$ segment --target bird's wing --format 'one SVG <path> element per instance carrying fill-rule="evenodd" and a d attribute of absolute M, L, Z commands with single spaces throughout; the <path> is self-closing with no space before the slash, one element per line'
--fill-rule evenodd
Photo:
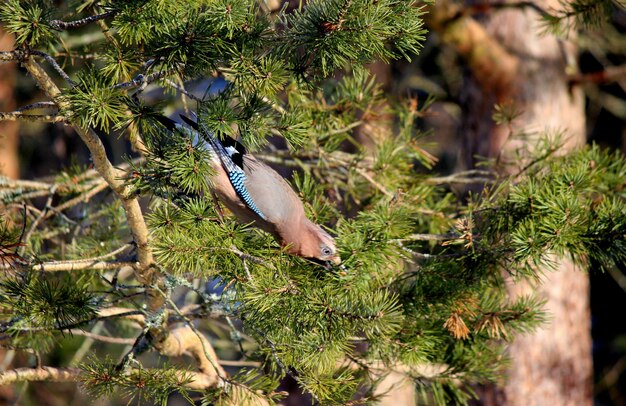
<path fill-rule="evenodd" d="M 224 142 L 222 142 L 214 137 L 208 129 L 185 116 L 181 115 L 181 117 L 185 122 L 204 135 L 207 140 L 218 157 L 228 177 L 231 184 L 237 195 L 246 205 L 251 210 L 264 220 L 268 219 L 261 209 L 260 210 L 255 201 L 247 186 L 248 184 L 247 177 L 243 167 L 243 161 L 245 154 L 245 149 L 242 144 L 230 138 Z"/>
<path fill-rule="evenodd" d="M 257 160 L 254 156 L 248 154 L 244 156 L 243 165 L 244 172 L 247 178 L 247 187 L 257 206 L 266 216 L 269 222 L 275 224 L 294 224 L 305 216 L 302 203 L 297 195 L 284 178 L 273 169 L 264 163 Z"/>

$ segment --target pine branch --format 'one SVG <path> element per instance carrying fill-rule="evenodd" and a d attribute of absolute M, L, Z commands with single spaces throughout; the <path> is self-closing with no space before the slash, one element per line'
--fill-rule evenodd
<path fill-rule="evenodd" d="M 425 183 L 433 185 L 452 184 L 474 184 L 478 183 L 485 184 L 492 184 L 496 182 L 495 173 L 489 171 L 479 170 L 470 170 L 455 173 L 447 176 L 431 177 L 425 179 Z"/>
<path fill-rule="evenodd" d="M 50 21 L 50 25 L 55 29 L 62 30 L 78 28 L 96 21 L 108 18 L 113 16 L 118 12 L 113 10 L 104 13 L 87 17 L 82 19 L 71 21 L 54 20 Z"/>
<path fill-rule="evenodd" d="M 173 74 L 176 72 L 174 71 L 162 71 L 147 75 L 140 74 L 135 77 L 129 81 L 120 83 L 113 86 L 114 89 L 122 89 L 139 88 L 143 90 L 147 85 L 152 83 L 158 80 Z"/>
<path fill-rule="evenodd" d="M 339 367 L 347 367 L 355 370 L 359 370 L 365 368 L 374 380 L 379 379 L 390 372 L 397 372 L 408 377 L 416 379 L 422 378 L 427 379 L 434 379 L 448 373 L 450 366 L 445 364 L 427 364 L 412 366 L 397 362 L 388 364 L 381 361 L 376 361 L 360 360 L 347 358 L 340 363 Z"/>
<path fill-rule="evenodd" d="M 141 327 L 145 326 L 145 313 L 138 311 L 133 311 L 127 308 L 119 307 L 108 307 L 110 308 L 98 309 L 98 320 L 103 320 L 113 318 L 121 318 L 132 321 Z"/>
<path fill-rule="evenodd" d="M 59 205 L 54 207 L 50 207 L 48 212 L 43 218 L 44 220 L 49 218 L 56 214 L 60 213 L 64 211 L 81 203 L 86 203 L 92 198 L 99 193 L 109 187 L 109 183 L 102 181 L 95 184 L 93 188 L 86 191 L 78 196 L 63 203 Z"/>
<path fill-rule="evenodd" d="M 36 122 L 59 123 L 67 123 L 66 117 L 59 115 L 43 115 L 27 114 L 16 111 L 12 112 L 0 112 L 0 121 L 25 121 Z"/>
<path fill-rule="evenodd" d="M 38 102 L 27 105 L 16 109 L 16 112 L 22 112 L 28 110 L 39 109 L 54 108 L 58 108 L 58 106 L 53 102 L 48 102 L 50 101 L 46 102 Z"/>
<path fill-rule="evenodd" d="M 126 345 L 132 345 L 136 339 L 130 338 L 121 338 L 117 337 L 105 336 L 82 330 L 76 329 L 72 329 L 69 333 L 73 335 L 83 336 L 97 341 L 113 344 Z"/>
<path fill-rule="evenodd" d="M 169 79 L 165 79 L 165 83 L 171 87 L 175 89 L 181 93 L 185 96 L 193 100 L 199 102 L 204 101 L 200 98 L 187 91 L 184 87 L 177 84 L 171 80 Z"/>
<path fill-rule="evenodd" d="M 80 382 L 86 377 L 85 372 L 78 368 L 59 368 L 44 366 L 39 368 L 21 368 L 0 372 L 0 385 L 7 385 L 20 382 Z M 191 381 L 183 386 L 187 389 L 199 391 L 215 387 L 217 383 L 208 376 L 204 374 L 191 371 L 179 371 L 181 382 L 184 377 L 190 377 Z M 132 373 L 139 370 L 131 370 L 126 373 Z"/>
<path fill-rule="evenodd" d="M 1 264 L 0 269 L 10 270 L 11 269 L 27 269 L 31 271 L 46 272 L 67 272 L 87 270 L 91 270 L 96 271 L 118 269 L 126 267 L 136 268 L 137 264 L 136 262 L 121 261 L 98 261 L 80 260 L 78 261 L 55 261 L 32 265 L 25 265 L 17 264 L 13 265 L 7 264 Z"/>
<path fill-rule="evenodd" d="M 126 213 L 129 227 L 137 245 L 139 265 L 138 274 L 141 280 L 148 282 L 155 278 L 154 271 L 150 269 L 154 261 L 152 254 L 148 245 L 148 230 L 137 198 L 133 196 L 132 191 L 123 182 L 123 173 L 114 167 L 108 159 L 103 145 L 97 134 L 91 129 L 87 129 L 74 125 L 73 127 L 90 150 L 96 169 L 121 200 Z M 42 68 L 31 58 L 28 58 L 23 61 L 24 66 L 41 87 L 51 99 L 57 100 L 62 93 Z M 152 307 L 159 308 L 158 304 L 154 303 Z M 64 107 L 64 103 L 58 102 L 59 106 Z"/>
<path fill-rule="evenodd" d="M 0 372 L 0 385 L 6 385 L 18 382 L 35 382 L 39 381 L 58 382 L 77 382 L 82 371 L 77 368 L 64 368 L 43 367 L 39 368 L 19 368 L 2 372 Z"/>
<path fill-rule="evenodd" d="M 0 175 L 0 187 L 9 189 L 22 188 L 27 189 L 42 190 L 49 191 L 52 185 L 48 183 L 36 181 L 19 179 L 19 180 L 10 179 Z"/>
<path fill-rule="evenodd" d="M 18 249 L 18 253 L 21 257 L 23 255 L 28 244 L 31 236 L 37 228 L 39 224 L 43 221 L 45 216 L 51 205 L 57 186 L 58 185 L 52 185 L 49 194 L 48 198 L 44 206 L 44 208 L 23 235 L 21 241 L 19 242 L 23 245 Z"/>
<path fill-rule="evenodd" d="M 72 86 L 75 86 L 76 84 L 58 64 L 54 58 L 47 54 L 41 51 L 29 50 L 29 54 L 39 56 L 44 58 L 54 69 L 62 78 Z"/>
<path fill-rule="evenodd" d="M 433 234 L 411 234 L 403 238 L 395 241 L 404 241 L 402 242 L 409 241 L 446 241 L 458 239 L 459 237 L 458 235 L 450 234 L 443 235 Z"/>
<path fill-rule="evenodd" d="M 18 52 L 14 51 L 0 51 L 0 61 L 9 62 L 20 61 L 23 57 L 23 53 Z"/>

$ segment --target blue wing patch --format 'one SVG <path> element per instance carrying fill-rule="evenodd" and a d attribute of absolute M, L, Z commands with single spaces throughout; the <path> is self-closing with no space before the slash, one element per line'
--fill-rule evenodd
<path fill-rule="evenodd" d="M 243 171 L 232 171 L 228 173 L 229 179 L 233 187 L 237 194 L 246 204 L 250 209 L 258 215 L 264 220 L 267 220 L 265 216 L 258 207 L 257 207 L 245 186 L 245 182 L 246 178 Z"/>
<path fill-rule="evenodd" d="M 245 153 L 245 148 L 241 144 L 230 138 L 225 139 L 226 145 L 214 137 L 210 131 L 203 125 L 192 120 L 185 116 L 179 115 L 183 120 L 194 129 L 204 134 L 213 149 L 218 156 L 222 165 L 227 173 L 231 184 L 237 194 L 253 212 L 260 216 L 264 220 L 268 219 L 255 204 L 245 185 L 246 177 L 243 168 L 243 156 Z M 170 124 L 167 121 L 165 125 Z"/>

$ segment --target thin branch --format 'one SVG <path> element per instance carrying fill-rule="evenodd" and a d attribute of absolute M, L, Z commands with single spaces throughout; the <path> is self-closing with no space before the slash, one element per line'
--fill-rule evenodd
<path fill-rule="evenodd" d="M 136 323 L 142 327 L 145 325 L 145 316 L 142 312 L 138 311 L 134 311 L 128 308 L 118 307 L 108 307 L 110 308 L 98 309 L 98 320 L 104 320 L 112 318 L 123 318 Z"/>
<path fill-rule="evenodd" d="M 77 368 L 64 368 L 42 367 L 40 368 L 18 368 L 0 373 L 0 385 L 6 385 L 18 382 L 46 381 L 49 382 L 71 382 L 78 381 L 82 371 Z"/>
<path fill-rule="evenodd" d="M 183 87 L 177 84 L 171 80 L 169 79 L 165 79 L 166 84 L 167 84 L 181 93 L 193 100 L 199 102 L 204 101 L 200 98 L 194 95 L 188 91 Z"/>
<path fill-rule="evenodd" d="M 132 244 L 125 244 L 120 247 L 110 252 L 96 257 L 85 259 L 76 260 L 75 262 L 90 262 L 99 261 L 116 256 L 120 254 L 130 247 L 134 247 L 134 245 Z"/>
<path fill-rule="evenodd" d="M 620 288 L 626 292 L 626 276 L 623 274 L 618 270 L 612 267 L 608 267 L 608 272 L 610 275 L 614 280 L 620 287 Z"/>
<path fill-rule="evenodd" d="M 445 241 L 457 239 L 460 237 L 455 235 L 449 234 L 412 234 L 402 239 L 394 240 L 397 241 Z"/>
<path fill-rule="evenodd" d="M 219 365 L 217 355 L 209 342 L 202 334 L 195 332 L 191 325 L 174 329 L 168 333 L 166 338 L 162 342 L 153 343 L 161 355 L 172 357 L 177 357 L 186 353 L 190 354 L 196 361 L 198 365 L 198 370 L 204 374 L 215 385 L 226 380 L 227 375 L 224 369 Z"/>
<path fill-rule="evenodd" d="M 282 115 L 283 115 L 287 114 L 287 110 L 280 105 L 276 103 L 275 103 L 265 96 L 263 96 L 262 100 L 266 103 L 267 103 L 276 111 Z"/>
<path fill-rule="evenodd" d="M 395 363 L 387 364 L 382 361 L 374 361 L 351 359 L 347 358 L 337 364 L 338 366 L 349 368 L 353 370 L 357 370 L 365 368 L 372 377 L 380 379 L 382 377 L 392 371 L 414 378 L 419 378 L 434 379 L 444 375 L 449 376 L 450 368 L 447 364 L 427 364 L 427 363 L 410 366 L 402 363 Z"/>
<path fill-rule="evenodd" d="M 0 188 L 19 188 L 35 190 L 44 190 L 49 191 L 52 185 L 44 182 L 35 181 L 27 180 L 14 180 L 0 175 Z"/>
<path fill-rule="evenodd" d="M 219 360 L 220 365 L 226 366 L 237 367 L 252 367 L 257 368 L 261 366 L 262 364 L 261 362 L 253 361 L 249 361 L 223 360 Z"/>
<path fill-rule="evenodd" d="M 344 127 L 329 131 L 321 135 L 322 137 L 325 136 L 331 136 L 340 134 L 348 132 L 364 123 L 365 122 L 360 120 L 352 123 Z"/>
<path fill-rule="evenodd" d="M 48 54 L 41 51 L 30 50 L 30 54 L 43 57 L 46 61 L 52 65 L 52 66 L 62 78 L 70 84 L 70 85 L 75 86 L 76 84 L 65 72 L 58 64 L 54 58 Z"/>
<path fill-rule="evenodd" d="M 104 261 L 102 260 L 118 255 L 134 244 L 126 244 L 109 253 L 97 257 L 75 260 L 57 261 L 53 261 L 31 265 L 27 264 L 19 264 L 15 265 L 7 264 L 1 264 L 0 269 L 4 270 L 18 268 L 26 268 L 35 271 L 55 272 L 64 271 L 91 270 L 103 270 L 116 269 L 127 266 L 134 268 L 137 266 L 137 262 L 123 261 Z"/>
<path fill-rule="evenodd" d="M 229 249 L 229 250 L 243 260 L 243 261 L 248 260 L 253 263 L 267 266 L 268 268 L 272 269 L 274 268 L 272 264 L 266 261 L 261 258 L 250 255 L 243 252 L 233 245 Z"/>
<path fill-rule="evenodd" d="M 394 198 L 394 194 L 389 191 L 381 184 L 374 179 L 365 171 L 359 168 L 355 168 L 355 171 L 374 186 L 385 195 L 390 198 Z"/>
<path fill-rule="evenodd" d="M 130 338 L 124 338 L 105 336 L 98 334 L 96 334 L 78 329 L 70 330 L 70 334 L 75 335 L 82 336 L 98 341 L 114 344 L 127 345 L 132 345 L 136 339 Z"/>
<path fill-rule="evenodd" d="M 587 83 L 604 84 L 623 79 L 626 77 L 626 65 L 608 67 L 601 71 L 585 73 L 577 73 L 569 76 L 568 78 L 570 85 L 575 85 Z"/>
<path fill-rule="evenodd" d="M 12 328 L 13 332 L 9 335 L 4 335 L 0 336 L 0 342 L 7 340 L 11 340 L 15 338 L 15 333 L 24 334 L 31 334 L 44 331 L 49 332 L 53 331 L 56 332 L 70 331 L 70 330 L 92 322 L 117 318 L 133 321 L 141 326 L 145 323 L 145 314 L 139 310 L 132 310 L 125 308 L 108 308 L 106 309 L 102 309 L 98 312 L 99 316 L 88 319 L 78 321 L 63 325 L 16 328 Z M 14 325 L 11 322 L 0 325 L 0 332 L 4 333 Z"/>
<path fill-rule="evenodd" d="M 140 74 L 131 80 L 127 82 L 122 82 L 112 87 L 115 89 L 128 89 L 137 87 L 142 88 L 155 81 L 174 73 L 174 71 L 163 71 L 147 75 Z"/>
<path fill-rule="evenodd" d="M 58 107 L 55 102 L 49 101 L 45 101 L 41 102 L 38 102 L 27 105 L 19 108 L 14 111 L 18 112 L 22 112 L 28 110 L 38 109 L 53 108 L 58 108 Z"/>
<path fill-rule="evenodd" d="M 52 28 L 59 30 L 78 28 L 93 22 L 104 19 L 114 16 L 118 12 L 114 11 L 109 11 L 104 13 L 87 17 L 82 19 L 71 21 L 53 20 L 49 22 Z"/>
<path fill-rule="evenodd" d="M 44 219 L 47 219 L 58 213 L 59 213 L 81 203 L 87 202 L 93 197 L 97 194 L 106 189 L 110 185 L 103 181 L 102 181 L 90 190 L 55 207 L 50 208 L 50 210 L 44 217 Z"/>
<path fill-rule="evenodd" d="M 20 256 L 24 254 L 27 245 L 33 232 L 34 232 L 41 221 L 43 221 L 45 214 L 46 216 L 47 210 L 51 207 L 51 203 L 55 193 L 57 185 L 53 185 L 50 189 L 50 194 L 47 200 L 43 209 L 36 219 L 33 222 L 24 235 L 22 240 L 20 242 L 23 244 L 18 252 Z"/>
<path fill-rule="evenodd" d="M 81 381 L 85 374 L 80 368 L 58 368 L 45 366 L 38 368 L 19 368 L 0 373 L 0 385 L 7 385 L 20 382 L 77 382 Z M 213 381 L 204 374 L 190 371 L 179 371 L 181 382 L 187 378 L 191 378 L 190 382 L 184 385 L 186 389 L 199 391 L 215 387 L 217 382 Z M 138 370 L 131 369 L 126 373 L 132 373 Z"/>
<path fill-rule="evenodd" d="M 425 184 L 433 185 L 452 184 L 489 184 L 497 182 L 494 178 L 476 177 L 465 177 L 460 174 L 454 174 L 447 176 L 427 178 L 424 181 Z"/>
<path fill-rule="evenodd" d="M 0 121 L 17 121 L 19 120 L 35 122 L 62 123 L 66 123 L 66 117 L 59 115 L 42 115 L 26 114 L 16 111 L 11 112 L 0 112 Z"/>
<path fill-rule="evenodd" d="M 11 51 L 0 51 L 0 61 L 7 61 L 5 62 L 14 61 L 18 61 L 22 59 L 23 59 L 22 53 L 21 52 Z"/>
<path fill-rule="evenodd" d="M 425 259 L 433 259 L 438 257 L 439 256 L 435 255 L 423 253 L 418 252 L 407 247 L 399 240 L 394 240 L 394 241 L 400 248 L 401 249 L 411 256 L 418 258 Z"/>
<path fill-rule="evenodd" d="M 30 268 L 34 271 L 43 271 L 48 272 L 65 271 L 72 272 L 70 271 L 89 270 L 105 270 L 118 269 L 122 267 L 130 267 L 134 268 L 137 266 L 137 262 L 121 261 L 96 261 L 92 262 L 84 261 L 61 261 L 57 262 L 51 262 L 35 265 Z"/>
<path fill-rule="evenodd" d="M 32 265 L 23 265 L 19 264 L 15 265 L 5 264 L 0 265 L 0 269 L 4 270 L 15 269 L 23 269 L 25 268 L 33 271 L 48 272 L 69 272 L 83 270 L 106 270 L 117 269 L 128 266 L 134 268 L 137 266 L 137 262 L 121 261 L 93 261 L 81 260 L 79 261 L 54 261 Z"/>

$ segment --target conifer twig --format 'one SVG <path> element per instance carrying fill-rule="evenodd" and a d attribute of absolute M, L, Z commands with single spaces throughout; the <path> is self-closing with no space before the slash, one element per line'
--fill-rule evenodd
<path fill-rule="evenodd" d="M 385 187 L 370 176 L 367 172 L 362 169 L 358 168 L 355 168 L 355 171 L 370 183 L 374 186 L 386 196 L 390 198 L 394 198 L 394 194 L 388 191 Z"/>
<path fill-rule="evenodd" d="M 20 382 L 77 382 L 81 381 L 85 374 L 81 369 L 69 367 L 63 368 L 58 368 L 46 366 L 38 368 L 18 368 L 3 372 L 0 372 L 0 385 L 7 385 Z M 202 390 L 214 387 L 216 383 L 204 374 L 191 371 L 179 371 L 181 381 L 183 377 L 192 379 L 183 386 L 190 390 Z M 135 370 L 131 369 L 127 372 L 132 374 Z"/>
<path fill-rule="evenodd" d="M 14 51 L 0 51 L 0 61 L 6 61 L 4 62 L 14 61 L 18 61 L 20 58 L 20 54 Z"/>
<path fill-rule="evenodd" d="M 19 108 L 14 111 L 18 112 L 22 112 L 28 110 L 39 109 L 54 108 L 58 108 L 58 107 L 54 102 L 48 101 L 44 101 L 42 102 L 38 102 L 27 105 Z"/>
<path fill-rule="evenodd" d="M 128 266 L 134 268 L 137 266 L 137 262 L 122 261 L 97 261 L 80 260 L 76 261 L 54 261 L 32 265 L 14 265 L 4 264 L 0 265 L 0 269 L 21 269 L 26 268 L 32 271 L 43 272 L 69 272 L 83 270 L 92 270 L 96 271 L 101 270 L 107 270 L 116 269 Z"/>
<path fill-rule="evenodd" d="M 40 51 L 30 50 L 30 54 L 42 57 L 54 68 L 61 77 L 71 85 L 75 86 L 76 84 L 58 64 L 54 58 L 48 54 L 44 52 Z"/>
<path fill-rule="evenodd" d="M 162 78 L 174 73 L 173 71 L 160 71 L 152 74 L 146 75 L 140 74 L 136 76 L 130 81 L 120 83 L 113 86 L 114 89 L 126 89 L 146 86 L 151 83 Z"/>
<path fill-rule="evenodd" d="M 402 242 L 407 241 L 445 241 L 457 239 L 459 238 L 459 236 L 450 234 L 412 234 L 400 239 L 394 240 Z"/>
<path fill-rule="evenodd" d="M 102 182 L 97 183 L 93 188 L 83 193 L 78 196 L 63 203 L 55 207 L 51 207 L 49 212 L 44 216 L 44 220 L 54 215 L 70 208 L 78 204 L 87 202 L 93 197 L 110 186 L 104 181 L 100 181 Z"/>
<path fill-rule="evenodd" d="M 93 22 L 107 18 L 115 15 L 118 12 L 113 10 L 104 13 L 91 16 L 82 19 L 71 21 L 53 20 L 49 22 L 52 28 L 59 30 L 78 28 Z"/>
<path fill-rule="evenodd" d="M 165 79 L 165 83 L 171 87 L 175 89 L 181 93 L 185 96 L 188 97 L 193 100 L 199 102 L 204 101 L 200 98 L 194 95 L 188 91 L 183 87 L 177 84 L 171 80 L 169 79 Z"/>
<path fill-rule="evenodd" d="M 450 175 L 437 177 L 431 177 L 424 180 L 424 182 L 431 185 L 450 184 L 458 184 L 495 183 L 497 179 L 488 177 L 486 176 L 496 176 L 492 172 L 480 170 L 470 170 L 468 171 L 458 172 Z"/>
<path fill-rule="evenodd" d="M 60 115 L 43 115 L 27 114 L 17 111 L 13 111 L 11 112 L 0 112 L 0 121 L 29 121 L 36 122 L 59 123 L 65 123 L 66 121 L 65 117 Z"/>
<path fill-rule="evenodd" d="M 55 193 L 57 185 L 53 185 L 50 189 L 50 194 L 44 206 L 44 208 L 39 214 L 37 218 L 31 224 L 27 231 L 25 232 L 21 241 L 22 245 L 18 251 L 18 253 L 21 257 L 23 255 L 30 239 L 30 237 L 36 229 L 40 222 L 44 220 L 44 217 L 51 206 L 51 203 Z"/>
<path fill-rule="evenodd" d="M 38 190 L 44 190 L 49 191 L 51 184 L 44 182 L 30 180 L 16 179 L 11 179 L 0 175 L 0 188 L 20 188 Z"/>

